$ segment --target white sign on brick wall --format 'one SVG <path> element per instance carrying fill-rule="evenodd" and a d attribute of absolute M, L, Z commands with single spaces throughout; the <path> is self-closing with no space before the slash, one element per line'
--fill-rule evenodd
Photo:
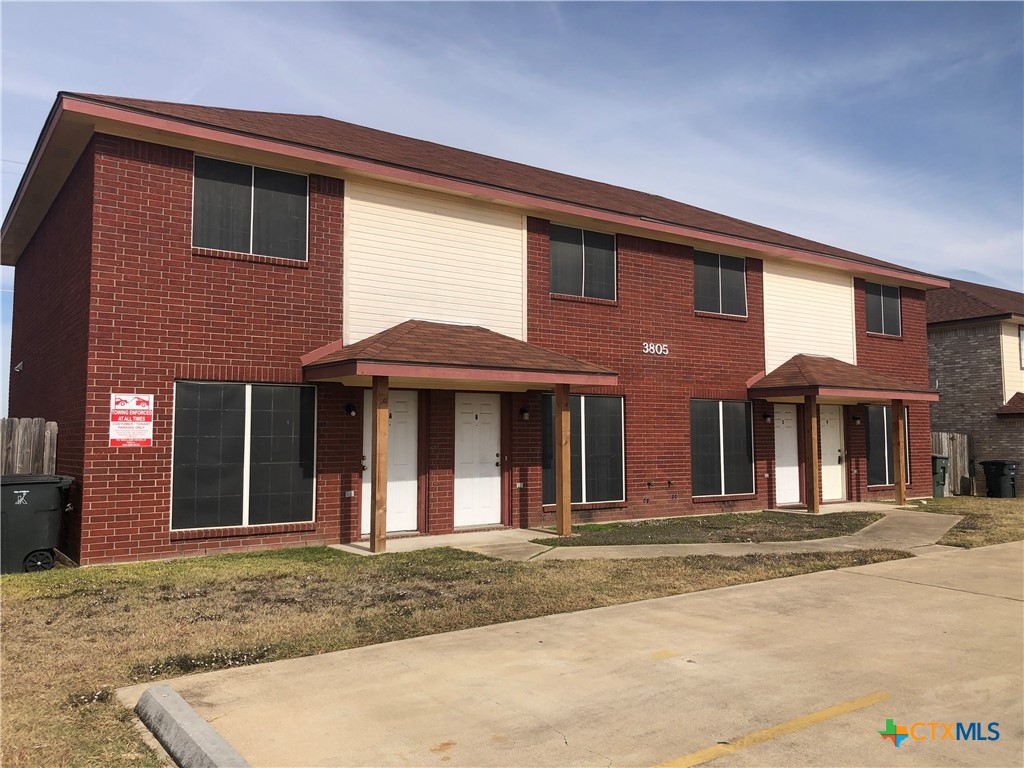
<path fill-rule="evenodd" d="M 149 394 L 135 394 L 111 393 L 109 447 L 146 447 L 152 445 L 153 435 L 153 410 L 154 396 Z"/>

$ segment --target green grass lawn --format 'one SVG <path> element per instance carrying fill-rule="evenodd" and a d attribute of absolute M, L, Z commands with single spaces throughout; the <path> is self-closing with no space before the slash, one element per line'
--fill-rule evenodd
<path fill-rule="evenodd" d="M 670 518 L 657 520 L 575 525 L 572 537 L 542 538 L 533 541 L 548 546 L 596 546 L 662 544 L 733 543 L 790 541 L 819 539 L 851 534 L 882 518 L 883 514 L 871 512 L 850 512 L 815 515 L 765 511 Z"/>
<path fill-rule="evenodd" d="M 963 520 L 959 522 L 939 540 L 937 544 L 969 548 L 1024 540 L 1024 498 L 1012 499 L 1002 499 L 964 496 L 929 500 L 925 502 L 916 502 L 915 506 L 929 512 L 963 516 Z"/>
<path fill-rule="evenodd" d="M 117 687 L 195 672 L 313 654 L 496 623 L 906 557 L 908 553 L 886 550 L 733 557 L 714 556 L 621 561 L 509 562 L 446 548 L 368 558 L 324 548 L 310 548 L 10 575 L 0 578 L 2 678 L 0 688 L 3 704 L 0 761 L 5 768 L 28 766 L 158 766 L 158 761 L 135 732 L 133 715 L 111 695 Z"/>

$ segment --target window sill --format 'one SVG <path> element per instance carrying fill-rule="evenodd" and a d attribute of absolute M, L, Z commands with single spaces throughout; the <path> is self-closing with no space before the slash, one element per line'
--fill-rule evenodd
<path fill-rule="evenodd" d="M 708 503 L 714 503 L 738 501 L 744 501 L 748 500 L 755 501 L 758 497 L 756 493 L 750 493 L 748 494 L 735 494 L 716 496 L 711 496 L 691 497 L 691 502 L 695 504 Z"/>
<path fill-rule="evenodd" d="M 299 269 L 309 269 L 309 260 L 301 261 L 277 257 L 264 256 L 260 255 L 193 247 L 191 253 L 193 257 L 202 257 L 271 265 Z"/>
<path fill-rule="evenodd" d="M 620 501 L 575 503 L 571 503 L 571 509 L 577 511 L 582 511 L 606 509 L 623 509 L 628 506 L 625 500 Z M 542 504 L 542 511 L 547 512 L 552 512 L 556 510 L 556 504 Z"/>
<path fill-rule="evenodd" d="M 868 331 L 866 335 L 871 338 L 876 338 L 881 340 L 898 341 L 903 341 L 902 334 L 898 335 L 880 333 L 876 332 L 872 332 Z"/>
<path fill-rule="evenodd" d="M 297 523 L 267 524 L 259 525 L 177 530 L 170 530 L 170 541 L 177 541 L 237 537 L 259 536 L 316 531 L 316 521 Z"/>
<path fill-rule="evenodd" d="M 617 299 L 615 300 L 556 293 L 549 293 L 549 298 L 552 300 L 579 303 L 618 307 L 619 303 Z"/>
<path fill-rule="evenodd" d="M 742 316 L 696 310 L 694 312 L 694 316 L 698 317 L 722 320 L 745 323 L 749 322 L 749 315 Z"/>

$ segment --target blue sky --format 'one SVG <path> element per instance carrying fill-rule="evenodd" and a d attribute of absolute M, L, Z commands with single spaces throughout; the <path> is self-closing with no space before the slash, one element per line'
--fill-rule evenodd
<path fill-rule="evenodd" d="M 290 3 L 2 3 L 2 205 L 5 212 L 57 90 L 92 92 L 242 108 L 320 114 L 651 192 L 883 259 L 941 274 L 1020 290 L 1024 288 L 1024 3 Z M 3 267 L 0 318 L 0 401 L 6 411 L 12 271 Z"/>

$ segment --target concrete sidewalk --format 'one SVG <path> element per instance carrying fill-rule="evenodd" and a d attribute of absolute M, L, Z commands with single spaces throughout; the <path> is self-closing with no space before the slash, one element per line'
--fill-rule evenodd
<path fill-rule="evenodd" d="M 526 529 L 499 529 L 434 536 L 418 536 L 388 539 L 387 552 L 403 552 L 445 546 L 503 559 L 523 561 L 537 559 L 622 559 L 715 554 L 733 556 L 755 553 L 795 553 L 877 548 L 900 549 L 922 554 L 949 549 L 934 543 L 960 520 L 959 516 L 934 514 L 923 511 L 903 509 L 890 504 L 860 502 L 834 506 L 833 511 L 872 511 L 884 513 L 886 517 L 852 535 L 803 541 L 758 543 L 694 544 L 663 544 L 579 547 L 549 547 L 531 541 L 555 536 L 552 532 Z M 339 550 L 362 555 L 370 555 L 368 542 L 334 545 Z"/>
<path fill-rule="evenodd" d="M 1024 648 L 1024 545 L 1015 543 L 781 579 L 468 630 L 166 681 L 254 766 L 608 766 L 695 765 L 715 758 L 715 766 L 1019 766 L 1024 740 L 1022 652 Z M 898 750 L 879 735 L 889 717 L 902 726 L 921 721 L 1000 723 L 997 741 L 908 741 Z M 118 692 L 125 705 L 132 707 L 146 685 Z"/>

